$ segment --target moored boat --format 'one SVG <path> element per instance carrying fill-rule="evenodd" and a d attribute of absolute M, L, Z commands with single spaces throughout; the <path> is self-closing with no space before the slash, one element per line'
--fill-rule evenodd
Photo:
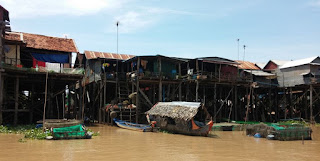
<path fill-rule="evenodd" d="M 147 132 L 151 132 L 153 129 L 153 127 L 149 125 L 141 124 L 139 124 L 128 122 L 121 120 L 115 118 L 114 120 L 113 118 L 114 121 L 117 125 L 118 126 L 122 128 L 136 131 Z"/>
<path fill-rule="evenodd" d="M 156 122 L 156 127 L 160 127 L 160 129 L 175 133 L 197 136 L 207 136 L 213 125 L 213 121 L 212 120 L 205 123 L 206 119 L 210 118 L 208 113 L 205 108 L 201 104 L 200 102 L 159 102 L 150 109 L 150 110 L 146 112 L 150 119 L 151 120 Z"/>
<path fill-rule="evenodd" d="M 92 135 L 92 133 L 87 131 L 81 124 L 78 125 L 66 127 L 56 128 L 52 128 L 51 133 L 52 131 L 52 138 L 55 139 L 91 139 Z"/>

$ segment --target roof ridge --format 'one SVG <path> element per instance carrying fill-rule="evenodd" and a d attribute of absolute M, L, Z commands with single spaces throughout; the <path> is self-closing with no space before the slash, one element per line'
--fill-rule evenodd
<path fill-rule="evenodd" d="M 25 34 L 27 34 L 39 36 L 49 37 L 62 39 L 73 40 L 72 38 L 66 38 L 54 36 L 50 36 L 41 34 L 36 34 L 32 33 L 22 32 L 10 31 L 12 32 L 5 32 L 7 33 L 11 34 L 9 33 L 16 34 L 22 34 L 20 33 Z"/>

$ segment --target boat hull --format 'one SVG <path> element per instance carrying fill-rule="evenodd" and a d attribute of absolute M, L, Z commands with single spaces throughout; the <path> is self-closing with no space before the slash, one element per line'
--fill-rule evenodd
<path fill-rule="evenodd" d="M 144 132 L 151 132 L 153 128 L 151 127 L 153 126 L 141 124 L 137 124 L 124 121 L 116 119 L 114 119 L 114 120 L 117 125 L 118 126 L 125 129 L 137 131 Z"/>

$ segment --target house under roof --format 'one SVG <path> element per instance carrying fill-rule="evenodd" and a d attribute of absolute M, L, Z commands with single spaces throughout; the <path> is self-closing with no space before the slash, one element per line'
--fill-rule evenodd
<path fill-rule="evenodd" d="M 261 70 L 256 64 L 248 61 L 246 61 L 237 60 L 235 61 L 241 65 L 238 65 L 239 70 L 240 69 L 255 70 Z"/>
<path fill-rule="evenodd" d="M 18 32 L 7 32 L 6 31 L 5 36 L 6 41 L 10 41 L 23 42 L 25 43 L 27 48 L 30 48 L 44 50 L 48 50 L 66 52 L 73 52 L 77 53 L 79 51 L 78 50 L 73 39 L 55 37 L 42 35 L 28 33 Z"/>
<path fill-rule="evenodd" d="M 136 56 L 132 55 L 122 54 L 110 53 L 104 52 L 88 51 L 84 51 L 84 52 L 86 59 L 96 59 L 100 58 L 104 59 L 119 60 L 127 60 L 132 58 Z"/>
<path fill-rule="evenodd" d="M 320 58 L 317 56 L 312 57 L 303 59 L 296 60 L 294 61 L 290 61 L 286 63 L 281 66 L 280 65 L 280 69 L 283 69 L 293 67 L 304 65 L 308 64 L 319 65 L 320 65 Z"/>

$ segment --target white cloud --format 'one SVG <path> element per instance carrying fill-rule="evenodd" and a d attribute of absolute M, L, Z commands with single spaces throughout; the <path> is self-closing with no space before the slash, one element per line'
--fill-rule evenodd
<path fill-rule="evenodd" d="M 156 18 L 152 17 L 150 14 L 141 12 L 130 11 L 120 16 L 116 16 L 114 19 L 114 22 L 119 21 L 119 32 L 122 33 L 130 33 L 135 32 L 142 29 L 149 27 L 157 21 Z M 117 30 L 116 29 L 114 26 L 109 26 L 109 32 L 113 32 Z"/>
<path fill-rule="evenodd" d="M 53 0 L 55 1 L 49 0 L 0 0 L 1 5 L 7 9 L 10 13 L 10 18 L 31 18 L 47 16 L 62 15 L 67 15 L 78 16 L 97 13 L 106 8 L 111 9 L 115 9 L 120 7 L 127 1 L 110 0 Z"/>
<path fill-rule="evenodd" d="M 320 7 L 320 0 L 314 0 L 308 4 L 311 6 L 316 7 Z"/>
<path fill-rule="evenodd" d="M 193 16 L 200 15 L 204 15 L 202 14 L 201 14 L 185 11 L 174 10 L 165 8 L 145 7 L 136 7 L 134 11 L 130 11 L 123 13 L 119 16 L 114 16 L 114 24 L 111 25 L 107 27 L 107 32 L 116 32 L 116 28 L 115 25 L 118 20 L 120 23 L 119 28 L 119 32 L 122 33 L 131 33 L 148 28 L 154 25 L 159 22 L 164 18 L 168 18 L 168 15 L 173 16 L 190 15 L 188 16 L 195 15 Z"/>

